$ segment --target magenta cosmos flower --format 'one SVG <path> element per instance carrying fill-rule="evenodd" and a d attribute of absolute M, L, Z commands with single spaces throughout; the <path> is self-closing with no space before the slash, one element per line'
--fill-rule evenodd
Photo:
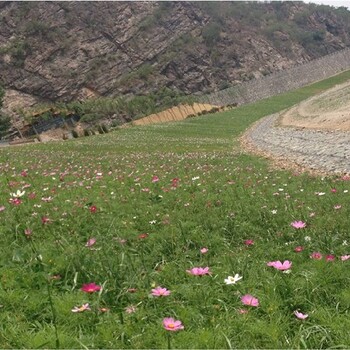
<path fill-rule="evenodd" d="M 259 305 L 259 300 L 253 296 L 249 294 L 247 294 L 241 297 L 241 302 L 245 305 L 253 306 L 254 307 L 258 307 Z"/>
<path fill-rule="evenodd" d="M 327 262 L 331 262 L 335 260 L 337 258 L 333 255 L 326 255 L 325 259 Z"/>
<path fill-rule="evenodd" d="M 202 276 L 203 275 L 208 275 L 212 273 L 209 271 L 209 267 L 201 268 L 203 267 L 195 267 L 190 270 L 186 270 L 189 274 L 194 275 Z"/>
<path fill-rule="evenodd" d="M 274 267 L 275 269 L 283 271 L 288 270 L 291 268 L 292 264 L 293 263 L 287 260 L 282 263 L 281 261 L 275 261 L 269 262 L 268 261 L 267 266 Z"/>
<path fill-rule="evenodd" d="M 174 318 L 164 318 L 163 321 L 163 325 L 164 329 L 168 330 L 169 331 L 174 331 L 183 330 L 184 328 L 181 321 L 173 319 Z"/>
<path fill-rule="evenodd" d="M 291 226 L 297 229 L 301 229 L 306 227 L 306 223 L 302 221 L 295 221 L 291 223 Z"/>
<path fill-rule="evenodd" d="M 152 293 L 150 294 L 157 297 L 166 296 L 167 296 L 171 294 L 171 292 L 165 288 L 163 288 L 159 286 L 157 287 L 151 291 Z"/>
<path fill-rule="evenodd" d="M 101 286 L 99 285 L 94 284 L 96 283 L 90 283 L 88 284 L 83 284 L 82 288 L 81 286 L 81 291 L 83 291 L 87 293 L 93 293 L 101 290 Z"/>
<path fill-rule="evenodd" d="M 253 245 L 254 244 L 254 240 L 250 239 L 248 239 L 244 241 L 244 244 L 247 246 Z"/>

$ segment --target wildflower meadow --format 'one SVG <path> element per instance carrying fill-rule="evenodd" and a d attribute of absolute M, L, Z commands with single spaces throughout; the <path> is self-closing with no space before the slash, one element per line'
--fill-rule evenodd
<path fill-rule="evenodd" d="M 263 116 L 278 112 L 350 78 L 350 71 L 295 91 L 221 113 L 193 118 L 180 122 L 119 129 L 108 134 L 73 140 L 0 149 L 0 211 L 2 252 L 0 256 L 0 348 L 126 348 L 350 348 L 350 176 L 312 176 L 302 173 L 276 169 L 265 159 L 246 153 L 240 146 L 239 137 L 249 125 Z"/>

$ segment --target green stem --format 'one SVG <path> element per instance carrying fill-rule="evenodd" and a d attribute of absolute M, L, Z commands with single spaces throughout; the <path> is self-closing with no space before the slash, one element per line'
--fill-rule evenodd
<path fill-rule="evenodd" d="M 51 292 L 50 281 L 47 281 L 47 284 L 48 296 L 51 310 L 53 319 L 53 323 L 55 331 L 55 333 L 56 341 L 55 339 L 56 349 L 58 349 L 60 348 L 60 344 L 59 340 L 58 331 L 56 320 L 56 311 L 54 307 Z"/>
<path fill-rule="evenodd" d="M 167 336 L 168 344 L 168 349 L 171 349 L 171 336 L 168 332 Z"/>

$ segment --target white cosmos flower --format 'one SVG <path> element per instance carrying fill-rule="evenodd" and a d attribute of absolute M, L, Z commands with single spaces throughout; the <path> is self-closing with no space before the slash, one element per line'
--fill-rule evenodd
<path fill-rule="evenodd" d="M 238 275 L 240 274 L 235 274 L 235 276 L 234 277 L 230 276 L 226 277 L 228 278 L 224 280 L 225 284 L 229 285 L 234 284 L 235 284 L 244 277 L 240 276 Z"/>
<path fill-rule="evenodd" d="M 15 193 L 11 193 L 11 196 L 15 198 L 19 198 L 23 196 L 25 193 L 25 191 L 16 190 L 18 191 Z"/>

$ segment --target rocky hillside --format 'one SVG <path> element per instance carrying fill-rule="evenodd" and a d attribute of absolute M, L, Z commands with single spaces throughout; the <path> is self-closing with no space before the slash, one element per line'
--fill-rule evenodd
<path fill-rule="evenodd" d="M 5 106 L 8 110 L 29 106 L 38 102 L 67 101 L 94 96 L 112 96 L 142 94 L 165 87 L 176 89 L 187 94 L 200 93 L 218 90 L 231 85 L 293 66 L 341 49 L 350 44 L 350 12 L 344 8 L 337 9 L 327 6 L 309 5 L 298 2 L 274 2 L 268 3 L 234 2 L 78 2 L 0 2 L 0 56 L 1 82 L 6 89 Z"/>

